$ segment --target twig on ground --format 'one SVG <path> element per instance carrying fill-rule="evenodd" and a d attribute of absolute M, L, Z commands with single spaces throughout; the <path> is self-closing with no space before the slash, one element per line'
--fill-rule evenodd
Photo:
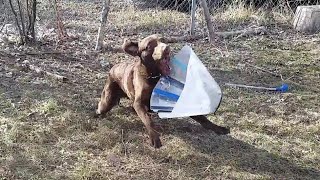
<path fill-rule="evenodd" d="M 250 28 L 243 30 L 232 31 L 224 32 L 215 32 L 214 34 L 223 38 L 227 38 L 229 37 L 238 35 L 238 37 L 240 37 L 250 35 L 263 33 L 267 32 L 267 31 L 266 27 L 262 26 L 261 27 L 251 28 Z M 206 36 L 202 35 L 187 35 L 189 36 L 173 37 L 163 37 L 162 40 L 167 43 L 174 43 L 184 41 L 193 41 L 198 40 Z"/>
<path fill-rule="evenodd" d="M 1 33 L 4 28 L 6 24 L 4 23 L 0 29 L 0 31 Z"/>
<path fill-rule="evenodd" d="M 291 83 L 304 88 L 308 90 L 312 91 L 316 93 L 319 93 L 320 91 L 319 89 L 309 86 L 300 84 L 300 83 L 295 82 L 291 80 L 285 80 Z"/>
<path fill-rule="evenodd" d="M 64 76 L 56 74 L 43 70 L 39 67 L 33 65 L 27 64 L 25 65 L 31 70 L 35 71 L 36 73 L 43 74 L 47 75 L 63 82 L 67 81 L 68 79 Z"/>
<path fill-rule="evenodd" d="M 52 54 L 67 54 L 70 52 L 25 52 L 27 53 L 23 53 L 26 55 L 37 55 Z M 21 56 L 22 55 L 24 54 L 18 54 Z"/>
<path fill-rule="evenodd" d="M 121 46 L 107 46 L 103 48 L 105 49 L 104 50 L 109 51 L 115 52 L 116 53 L 120 53 L 124 52 Z M 103 52 L 103 49 L 102 51 Z"/>
<path fill-rule="evenodd" d="M 42 51 L 44 52 L 39 51 L 37 52 L 28 52 L 16 53 L 15 55 L 19 56 L 32 55 L 30 56 L 35 55 L 39 55 L 54 54 L 71 54 L 75 53 L 71 51 L 72 52 L 66 51 Z M 88 53 L 97 53 L 93 51 L 88 52 L 87 50 Z"/>
<path fill-rule="evenodd" d="M 310 90 L 314 92 L 319 92 L 319 89 L 314 88 L 309 86 L 303 85 L 299 83 L 295 82 L 291 80 L 289 80 L 295 76 L 290 76 L 289 78 L 285 79 L 284 80 L 282 74 L 278 74 L 262 68 L 257 66 L 252 65 L 248 63 L 245 64 L 249 66 L 257 69 L 271 74 L 275 76 L 280 77 L 283 82 L 289 82 L 296 85 Z"/>
<path fill-rule="evenodd" d="M 58 80 L 64 81 L 63 82 L 67 80 L 67 78 L 63 76 L 56 74 L 46 71 L 45 71 L 38 67 L 37 66 L 29 65 L 29 68 L 32 70 L 36 71 L 38 73 L 45 74 L 54 78 Z"/>
<path fill-rule="evenodd" d="M 123 128 L 121 131 L 121 138 L 124 149 L 124 154 L 126 158 L 127 156 L 127 150 L 126 145 L 124 141 Z"/>
<path fill-rule="evenodd" d="M 203 35 L 186 35 L 188 36 L 172 37 L 162 37 L 161 40 L 166 43 L 175 43 L 185 41 L 187 42 L 194 41 L 198 40 L 204 37 Z"/>
<path fill-rule="evenodd" d="M 224 56 L 223 52 L 219 49 L 217 48 L 213 48 L 213 49 L 218 51 L 221 55 L 223 57 Z"/>
<path fill-rule="evenodd" d="M 214 33 L 218 36 L 221 36 L 223 38 L 227 38 L 229 37 L 238 35 L 238 37 L 237 38 L 250 35 L 263 33 L 267 32 L 267 31 L 266 27 L 262 26 L 261 27 L 253 28 L 249 28 L 244 30 L 240 30 L 224 32 L 218 32 Z"/>
<path fill-rule="evenodd" d="M 245 64 L 249 66 L 257 69 L 268 73 L 281 78 L 282 81 L 284 81 L 282 74 L 278 74 L 265 69 L 257 66 L 252 65 L 248 63 Z"/>

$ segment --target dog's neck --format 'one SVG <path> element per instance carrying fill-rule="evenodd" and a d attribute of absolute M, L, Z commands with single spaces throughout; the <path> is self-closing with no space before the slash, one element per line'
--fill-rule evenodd
<path fill-rule="evenodd" d="M 154 62 L 149 61 L 149 63 L 143 63 L 141 60 L 140 62 L 141 66 L 143 66 L 146 71 L 146 74 L 148 79 L 151 78 L 156 78 L 161 76 L 161 74 L 158 68 L 154 63 Z"/>

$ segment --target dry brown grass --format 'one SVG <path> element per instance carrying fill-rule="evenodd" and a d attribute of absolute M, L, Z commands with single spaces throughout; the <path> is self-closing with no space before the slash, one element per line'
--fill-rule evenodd
<path fill-rule="evenodd" d="M 104 83 L 104 75 L 108 68 L 102 68 L 99 63 L 104 58 L 112 64 L 122 61 L 128 56 L 122 53 L 106 52 L 98 54 L 89 52 L 93 49 L 98 17 L 92 17 L 99 14 L 100 7 L 96 4 L 88 2 L 67 2 L 64 8 L 68 10 L 64 17 L 68 31 L 79 34 L 78 39 L 57 44 L 50 41 L 46 45 L 30 48 L 28 50 L 40 51 L 56 49 L 62 51 L 71 49 L 74 53 L 55 55 L 50 54 L 34 56 L 13 56 L 9 54 L 16 50 L 10 47 L 6 53 L 1 51 L 0 62 L 0 75 L 13 71 L 13 78 L 0 76 L 0 179 L 317 179 L 320 175 L 320 135 L 319 62 L 320 53 L 318 40 L 320 35 L 309 36 L 298 34 L 289 29 L 273 29 L 274 33 L 261 36 L 223 40 L 216 44 L 214 48 L 205 41 L 200 40 L 190 44 L 221 86 L 224 94 L 223 102 L 216 115 L 209 115 L 208 118 L 217 124 L 231 127 L 231 135 L 219 136 L 204 129 L 190 119 L 175 119 L 161 120 L 155 117 L 156 122 L 161 126 L 163 148 L 156 150 L 150 147 L 147 142 L 147 136 L 142 122 L 129 107 L 129 102 L 125 99 L 104 118 L 94 119 L 92 115 Z M 104 43 L 111 45 L 119 45 L 124 37 L 120 35 L 124 27 L 132 27 L 124 33 L 136 33 L 129 38 L 141 37 L 156 31 L 169 35 L 183 33 L 188 17 L 184 14 L 161 11 L 162 18 L 152 15 L 153 11 L 147 11 L 145 17 L 143 9 L 136 12 L 129 9 L 127 14 L 116 15 L 122 9 L 114 9 L 110 17 L 110 24 Z M 252 84 L 270 86 L 279 85 L 281 79 L 270 74 L 251 67 L 245 64 L 257 66 L 282 75 L 291 88 L 289 93 L 279 94 L 252 91 L 225 87 L 224 82 Z M 26 60 L 51 72 L 58 72 L 70 79 L 67 83 L 58 82 L 30 71 L 20 71 L 15 64 Z M 172 44 L 175 51 L 182 47 L 184 43 Z M 73 18 L 74 14 L 69 12 L 77 12 L 77 16 Z M 90 26 L 82 26 L 90 21 Z M 85 12 L 85 6 L 91 7 Z M 152 24 L 155 29 L 150 28 Z"/>

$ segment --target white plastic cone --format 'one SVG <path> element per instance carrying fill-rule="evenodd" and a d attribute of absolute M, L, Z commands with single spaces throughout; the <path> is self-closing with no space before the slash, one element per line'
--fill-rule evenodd
<path fill-rule="evenodd" d="M 193 51 L 192 48 L 186 45 L 181 49 L 173 59 L 171 64 L 172 72 L 169 76 L 174 79 L 184 84 L 181 94 L 175 94 L 179 97 L 177 101 L 170 105 L 174 106 L 173 107 L 171 112 L 158 112 L 159 118 L 174 118 L 209 114 L 215 112 L 219 106 L 221 101 L 222 95 L 221 89 L 217 83 L 204 65 Z M 161 89 L 167 92 L 171 94 L 170 89 Z M 160 82 L 159 81 L 156 87 L 162 87 L 159 86 Z M 151 106 L 155 101 L 151 100 Z M 162 104 L 157 104 L 158 108 Z M 154 96 L 155 92 L 151 95 Z"/>

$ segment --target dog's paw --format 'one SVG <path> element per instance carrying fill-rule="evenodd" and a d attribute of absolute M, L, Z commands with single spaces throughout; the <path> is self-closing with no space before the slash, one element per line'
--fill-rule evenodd
<path fill-rule="evenodd" d="M 151 143 L 150 143 L 152 147 L 159 149 L 158 148 L 162 147 L 162 144 L 159 138 L 154 138 L 156 139 L 150 139 Z"/>
<path fill-rule="evenodd" d="M 101 118 L 105 117 L 105 114 L 104 113 L 100 113 L 100 112 L 101 111 L 97 110 L 93 112 L 92 115 L 93 118 L 100 118 L 101 116 Z"/>
<path fill-rule="evenodd" d="M 220 127 L 216 127 L 214 130 L 215 133 L 219 135 L 225 135 L 230 133 L 230 128 L 222 127 L 218 126 Z"/>
<path fill-rule="evenodd" d="M 149 134 L 150 145 L 155 148 L 160 148 L 162 145 L 161 140 L 160 142 L 159 134 L 155 132 L 153 132 Z"/>
<path fill-rule="evenodd" d="M 101 116 L 101 113 L 98 112 L 98 110 L 96 110 L 91 113 L 93 118 L 97 118 Z"/>
<path fill-rule="evenodd" d="M 92 117 L 94 118 L 98 118 L 102 115 L 96 113 L 95 111 L 93 114 L 92 112 Z"/>

